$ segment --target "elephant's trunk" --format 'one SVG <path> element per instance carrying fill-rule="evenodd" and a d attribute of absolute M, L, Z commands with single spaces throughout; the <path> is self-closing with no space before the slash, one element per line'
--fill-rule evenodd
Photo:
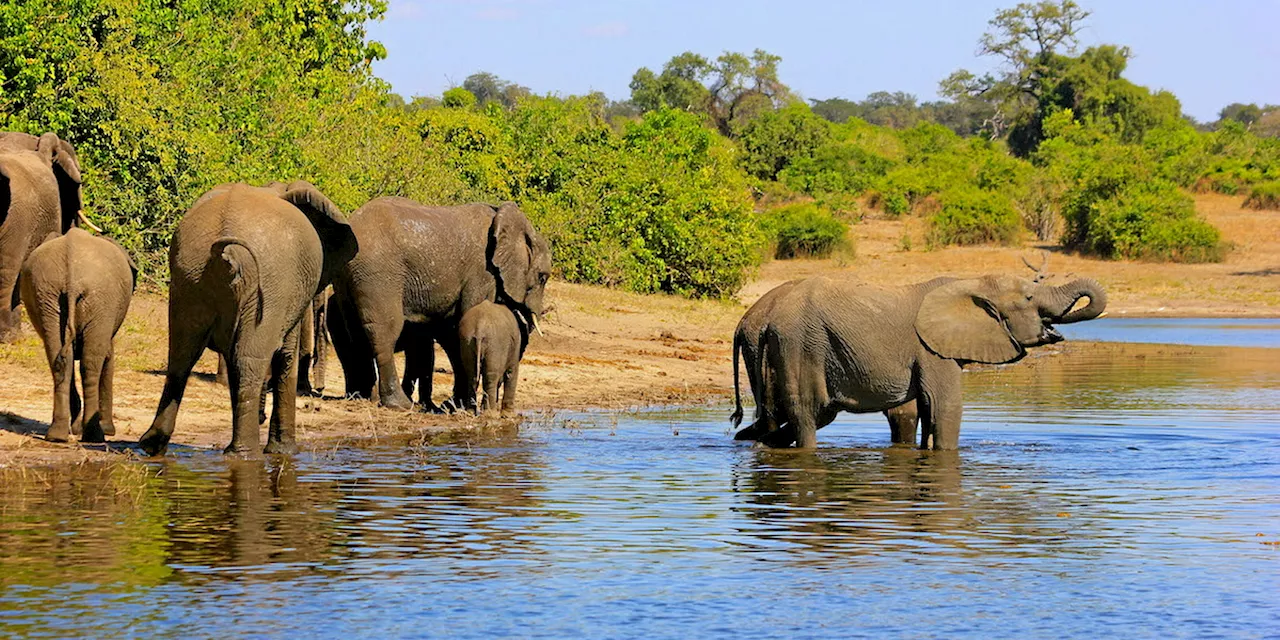
<path fill-rule="evenodd" d="M 1041 316 L 1057 324 L 1067 324 L 1094 319 L 1104 312 L 1107 302 L 1106 292 L 1099 283 L 1091 279 L 1077 279 L 1056 287 L 1042 286 L 1042 291 L 1038 296 Z M 1072 307 L 1083 297 L 1089 298 L 1088 304 L 1084 307 L 1072 311 Z"/>

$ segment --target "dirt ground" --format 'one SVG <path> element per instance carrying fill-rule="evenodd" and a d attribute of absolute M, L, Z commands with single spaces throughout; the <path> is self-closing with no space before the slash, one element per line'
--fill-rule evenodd
<path fill-rule="evenodd" d="M 1041 250 L 1048 252 L 1048 270 L 1057 278 L 1084 276 L 1097 279 L 1109 290 L 1109 313 L 1118 316 L 1201 316 L 1280 317 L 1280 213 L 1242 210 L 1239 198 L 1211 195 L 1197 197 L 1198 208 L 1235 246 L 1227 260 L 1221 264 L 1181 265 L 1086 259 L 1034 244 L 1017 249 L 986 247 L 925 251 L 921 220 L 868 220 L 852 229 L 857 255 L 821 260 L 772 261 L 731 301 L 693 301 L 665 295 L 642 296 L 597 287 L 551 282 L 547 297 L 554 308 L 543 321 L 544 336 L 533 336 L 522 365 L 518 404 L 525 418 L 548 419 L 558 411 L 592 408 L 618 409 L 724 401 L 732 394 L 731 340 L 734 326 L 747 306 L 775 285 L 790 279 L 821 274 L 891 284 L 917 282 L 942 274 L 967 275 L 998 272 L 1028 274 L 1019 257 L 1038 263 Z M 0 346 L 0 467 L 85 459 L 108 454 L 134 455 L 130 447 L 151 422 L 163 383 L 166 343 L 166 300 L 159 294 L 137 295 L 125 324 L 117 338 L 116 433 L 108 447 L 47 443 L 42 439 L 51 411 L 51 380 L 39 340 L 29 329 L 17 344 Z M 360 438 L 511 423 L 498 418 L 393 412 L 363 401 L 340 399 L 342 376 L 332 356 L 325 399 L 299 398 L 298 435 L 304 446 L 329 446 L 345 438 Z M 231 435 L 228 391 L 213 382 L 216 360 L 209 352 L 197 369 L 184 400 L 171 449 L 223 447 Z M 449 389 L 450 375 L 441 367 L 436 374 L 437 400 Z M 915 249 L 904 250 L 904 236 Z"/>

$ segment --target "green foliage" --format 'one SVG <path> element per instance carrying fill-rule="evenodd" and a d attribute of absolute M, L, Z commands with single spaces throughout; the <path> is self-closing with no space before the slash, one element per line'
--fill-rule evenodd
<path fill-rule="evenodd" d="M 800 257 L 827 257 L 838 248 L 848 246 L 848 225 L 814 203 L 803 203 L 773 209 L 761 215 L 760 226 L 775 245 L 775 257 L 781 259 Z"/>
<path fill-rule="evenodd" d="M 461 87 L 454 87 L 444 92 L 442 96 L 442 103 L 444 107 L 458 109 L 469 109 L 473 107 L 477 104 L 477 98 L 472 92 L 465 88 Z"/>
<path fill-rule="evenodd" d="M 774 180 L 789 164 L 812 158 L 815 150 L 830 138 L 830 125 L 802 103 L 796 102 L 775 111 L 768 111 L 747 123 L 740 131 L 739 139 L 744 151 L 743 164 L 748 173 L 762 180 Z"/>
<path fill-rule="evenodd" d="M 1170 183 L 1159 181 L 1152 183 L 1134 183 L 1127 186 L 1113 198 L 1095 203 L 1089 210 L 1082 248 L 1100 256 L 1182 262 L 1215 262 L 1223 260 L 1224 250 L 1218 230 L 1195 216 L 1194 202 Z"/>
<path fill-rule="evenodd" d="M 991 243 L 1007 245 L 1015 244 L 1022 226 L 1018 214 L 1009 198 L 1002 194 L 970 187 L 960 187 L 943 194 L 941 210 L 930 218 L 926 240 L 933 246 L 986 244 Z"/>
<path fill-rule="evenodd" d="M 1272 181 L 1255 185 L 1252 188 L 1249 195 L 1244 202 L 1244 207 L 1261 210 L 1273 210 L 1280 211 L 1280 181 Z"/>

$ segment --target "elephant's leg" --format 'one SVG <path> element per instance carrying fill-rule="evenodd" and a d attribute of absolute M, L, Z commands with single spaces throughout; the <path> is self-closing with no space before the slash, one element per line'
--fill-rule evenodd
<path fill-rule="evenodd" d="M 170 327 L 169 360 L 164 389 L 152 424 L 139 440 L 139 447 L 150 456 L 161 455 L 166 449 L 176 424 L 176 417 L 192 370 L 205 350 L 208 337 L 207 330 L 196 332 L 172 329 L 174 325 L 171 321 Z"/>
<path fill-rule="evenodd" d="M 487 413 L 498 408 L 498 391 L 503 372 L 498 366 L 486 359 L 482 366 L 482 380 L 483 394 L 476 413 Z"/>
<path fill-rule="evenodd" d="M 273 366 L 275 383 L 273 395 L 273 406 L 267 444 L 264 453 L 291 454 L 297 451 L 295 430 L 296 422 L 296 396 L 298 387 L 299 365 L 298 349 L 302 332 L 296 325 L 285 337 L 282 346 L 273 359 Z"/>
<path fill-rule="evenodd" d="M 100 345 L 85 344 L 81 362 L 81 375 L 84 392 L 83 398 L 84 406 L 84 420 L 81 438 L 82 442 L 105 442 L 105 437 L 101 423 L 101 381 L 106 355 Z"/>
<path fill-rule="evenodd" d="M 414 396 L 415 389 L 419 390 L 418 403 L 425 406 L 431 403 L 431 386 L 429 378 L 424 380 L 424 371 L 430 373 L 434 368 L 434 346 L 428 339 L 426 345 L 420 344 L 421 340 L 409 339 L 405 349 L 405 369 L 403 375 L 401 387 L 406 396 L 412 401 Z"/>
<path fill-rule="evenodd" d="M 74 366 L 72 341 L 55 335 L 45 341 L 46 353 L 50 365 L 54 388 L 54 403 L 52 420 L 46 435 L 47 440 L 57 442 L 67 442 L 71 435 L 71 426 L 72 418 L 71 395 L 73 384 L 73 370 Z"/>
<path fill-rule="evenodd" d="M 378 379 L 379 401 L 382 406 L 395 409 L 407 410 L 412 409 L 413 404 L 399 386 L 400 378 L 398 374 L 394 356 L 396 343 L 404 327 L 405 321 L 400 302 L 397 298 L 394 304 L 383 302 L 359 309 L 360 319 L 376 360 Z"/>
<path fill-rule="evenodd" d="M 936 450 L 953 450 L 957 448 L 963 407 L 961 369 L 954 361 L 937 358 L 922 370 L 920 383 L 921 387 L 921 420 L 924 434 L 920 447 Z"/>
<path fill-rule="evenodd" d="M 315 303 L 314 299 L 303 315 L 300 325 L 299 349 L 297 353 L 298 369 L 298 382 L 297 393 L 304 395 L 315 395 L 312 383 L 310 370 L 314 360 L 314 351 L 316 329 L 314 307 Z"/>
<path fill-rule="evenodd" d="M 216 384 L 225 387 L 229 386 L 228 376 L 229 377 L 226 357 L 222 354 L 218 354 L 217 361 Z"/>
<path fill-rule="evenodd" d="M 114 350 L 113 345 L 108 347 L 107 354 L 104 360 L 99 387 L 100 407 L 99 411 L 101 416 L 100 424 L 103 436 L 114 436 L 116 432 L 113 419 L 113 392 L 115 365 Z"/>
<path fill-rule="evenodd" d="M 229 364 L 229 379 L 231 399 L 233 411 L 233 430 L 231 442 L 225 449 L 225 453 L 247 454 L 260 452 L 259 415 L 264 382 L 270 370 L 271 358 L 243 352 L 234 348 Z"/>
<path fill-rule="evenodd" d="M 15 285 L 13 295 L 15 300 L 11 307 L 0 302 L 0 327 L 7 327 L 7 329 L 0 329 L 0 343 L 10 344 L 14 344 L 18 342 L 22 336 L 21 320 L 22 316 L 20 309 L 16 301 L 19 289 Z"/>
<path fill-rule="evenodd" d="M 516 405 L 516 398 L 519 376 L 519 370 L 520 364 L 518 359 L 509 369 L 503 381 L 502 386 L 503 390 L 501 410 L 502 415 L 510 415 L 514 413 Z"/>
<path fill-rule="evenodd" d="M 329 344 L 329 338 L 327 330 L 327 297 L 324 293 L 320 295 L 314 313 L 314 341 L 311 372 L 312 393 L 317 397 L 321 397 L 326 387 L 327 367 Z"/>
<path fill-rule="evenodd" d="M 355 323 L 355 315 L 348 306 L 342 304 L 335 298 L 331 298 L 328 305 L 326 320 L 333 346 L 344 375 L 344 393 L 349 396 L 371 398 L 376 376 L 373 359 L 365 341 L 357 336 L 357 331 L 363 331 Z"/>
<path fill-rule="evenodd" d="M 453 398 L 458 399 L 470 398 L 473 402 L 478 399 L 476 394 L 479 393 L 479 389 L 471 389 L 476 383 L 476 371 L 470 374 L 459 375 L 459 372 L 465 372 L 475 367 L 473 363 L 470 367 L 463 361 L 469 359 L 474 361 L 474 354 L 464 356 L 456 327 L 450 327 L 438 333 L 437 340 L 448 359 L 453 373 Z"/>
<path fill-rule="evenodd" d="M 70 429 L 72 435 L 79 436 L 82 434 L 82 427 L 84 416 L 82 412 L 83 406 L 82 400 L 76 380 L 76 370 L 73 365 L 70 370 L 71 381 L 69 386 L 70 404 Z"/>
<path fill-rule="evenodd" d="M 916 446 L 918 412 L 915 399 L 902 405 L 886 410 L 884 414 L 888 420 L 891 430 L 891 442 L 896 445 Z"/>

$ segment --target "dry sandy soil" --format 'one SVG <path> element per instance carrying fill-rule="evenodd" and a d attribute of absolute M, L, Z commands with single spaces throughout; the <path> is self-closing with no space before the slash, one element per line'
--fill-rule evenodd
<path fill-rule="evenodd" d="M 924 246 L 921 220 L 869 220 L 853 228 L 857 257 L 771 262 L 731 301 L 693 301 L 670 296 L 642 296 L 595 287 L 552 282 L 547 295 L 554 307 L 543 324 L 546 336 L 534 336 L 521 369 L 520 406 L 524 415 L 546 417 L 555 411 L 594 407 L 614 409 L 721 401 L 732 393 L 731 340 L 733 328 L 747 306 L 775 285 L 790 279 L 820 274 L 890 284 L 917 282 L 942 274 L 1027 273 L 1019 257 L 1038 263 L 1040 250 L 1048 251 L 1048 270 L 1058 278 L 1081 276 L 1096 278 L 1109 289 L 1111 315 L 1280 317 L 1280 213 L 1242 210 L 1239 198 L 1211 195 L 1198 197 L 1198 208 L 1236 246 L 1224 264 L 1184 265 L 1091 260 L 1033 244 L 1019 249 L 984 247 L 933 251 L 903 250 L 905 236 L 917 247 Z M 138 295 L 117 340 L 116 421 L 118 432 L 109 448 L 47 443 L 42 438 L 51 412 L 50 379 L 39 340 L 29 329 L 17 344 L 0 346 L 0 466 L 77 460 L 117 453 L 131 455 L 129 447 L 149 425 L 164 381 L 166 302 L 159 294 Z M 501 419 L 391 412 L 365 402 L 340 399 L 342 374 L 332 366 L 325 399 L 299 399 L 298 435 L 302 442 L 324 447 L 342 439 L 505 424 Z M 212 382 L 216 361 L 210 352 L 200 364 L 184 400 L 172 447 L 221 448 L 230 438 L 230 411 L 227 391 Z M 450 375 L 443 368 L 437 371 L 437 400 L 449 386 Z"/>

